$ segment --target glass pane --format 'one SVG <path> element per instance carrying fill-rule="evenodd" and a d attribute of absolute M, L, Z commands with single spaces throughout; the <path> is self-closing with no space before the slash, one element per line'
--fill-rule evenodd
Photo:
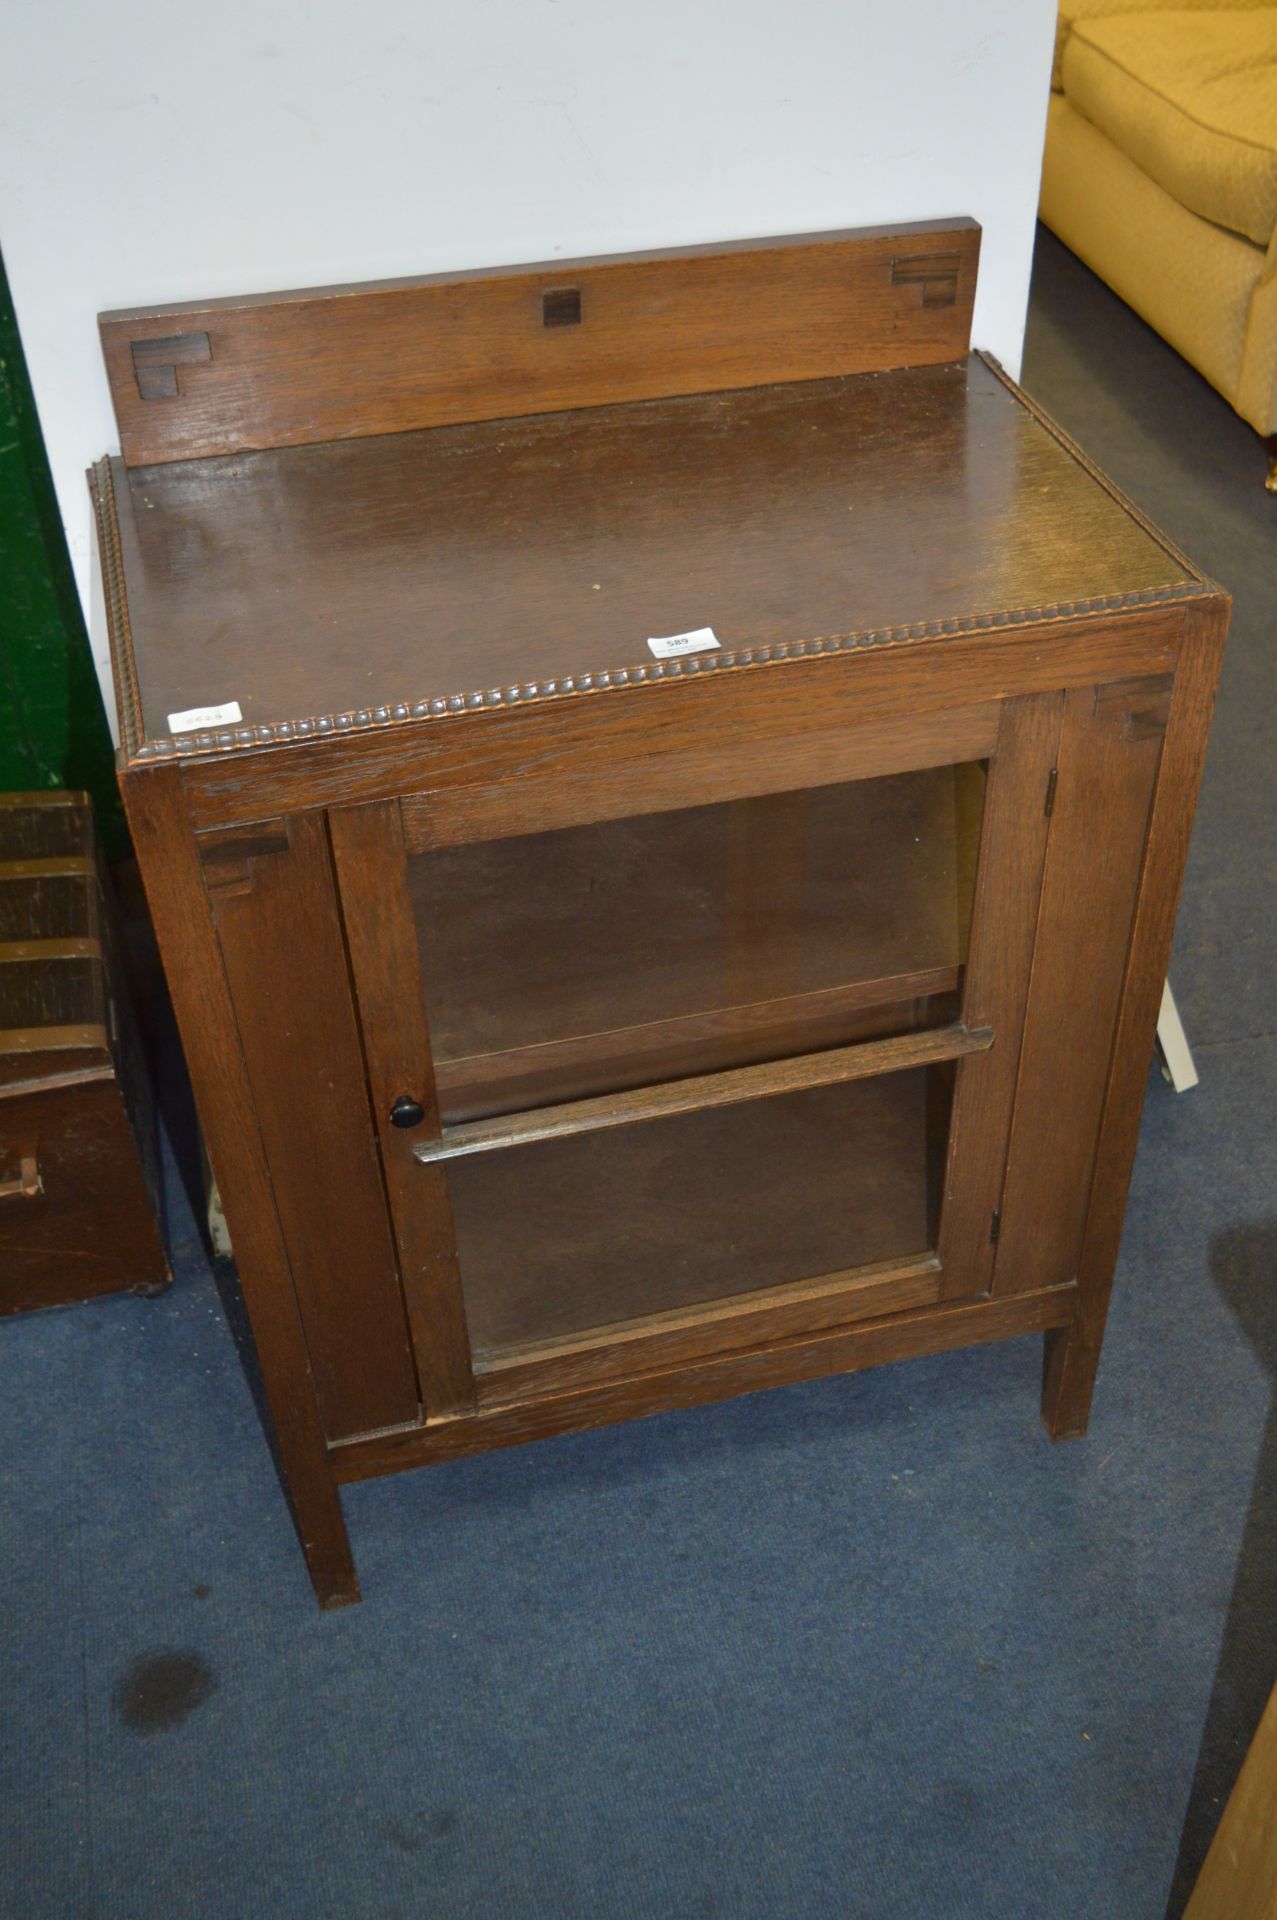
<path fill-rule="evenodd" d="M 410 871 L 444 1120 L 453 1122 L 949 1023 L 959 1004 L 984 786 L 984 767 L 966 764 L 414 854 Z"/>
<path fill-rule="evenodd" d="M 476 1363 L 533 1342 L 924 1252 L 934 1245 L 954 1070 L 945 1063 L 704 1112 L 455 1159 L 448 1164 L 463 1288 Z"/>

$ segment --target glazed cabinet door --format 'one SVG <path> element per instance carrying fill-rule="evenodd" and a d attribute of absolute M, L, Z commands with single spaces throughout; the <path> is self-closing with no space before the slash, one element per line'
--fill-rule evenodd
<path fill-rule="evenodd" d="M 542 1391 L 562 1377 L 621 1377 L 658 1359 L 747 1349 L 784 1336 L 989 1291 L 1029 980 L 1063 696 L 1045 694 L 937 717 L 888 754 L 850 727 L 814 785 L 792 784 L 780 760 L 760 753 L 745 774 L 699 767 L 695 792 L 671 777 L 645 812 L 642 777 L 580 776 L 567 824 L 542 825 L 521 796 L 488 793 L 478 806 L 431 794 L 330 811 L 329 828 L 371 1094 L 427 1415 L 459 1413 L 487 1397 Z"/>

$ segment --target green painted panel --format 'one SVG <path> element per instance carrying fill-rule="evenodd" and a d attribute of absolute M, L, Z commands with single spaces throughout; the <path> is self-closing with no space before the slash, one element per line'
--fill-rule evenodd
<path fill-rule="evenodd" d="M 0 790 L 85 788 L 93 795 L 100 833 L 110 855 L 119 853 L 127 844 L 115 780 L 110 735 L 72 572 L 4 269 L 0 259 Z"/>

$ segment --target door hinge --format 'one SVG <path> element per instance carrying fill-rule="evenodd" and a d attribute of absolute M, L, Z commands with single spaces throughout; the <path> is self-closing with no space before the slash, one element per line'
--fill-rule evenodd
<path fill-rule="evenodd" d="M 999 1241 L 1001 1222 L 1001 1211 L 996 1209 L 991 1214 L 990 1237 L 990 1244 L 995 1244 Z"/>
<path fill-rule="evenodd" d="M 1058 767 L 1051 767 L 1047 782 L 1044 809 L 1045 817 L 1049 819 L 1053 813 L 1055 803 L 1058 774 Z"/>

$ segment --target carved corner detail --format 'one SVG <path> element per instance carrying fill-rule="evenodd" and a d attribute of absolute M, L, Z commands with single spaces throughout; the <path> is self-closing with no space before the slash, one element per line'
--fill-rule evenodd
<path fill-rule="evenodd" d="M 1168 724 L 1174 679 L 1171 674 L 1107 683 L 1096 687 L 1093 710 L 1098 719 L 1117 730 L 1125 741 L 1139 741 L 1164 735 Z"/>
<path fill-rule="evenodd" d="M 209 337 L 206 332 L 189 332 L 179 334 L 132 341 L 129 348 L 140 398 L 147 401 L 175 397 L 179 394 L 177 366 L 211 362 L 212 357 Z"/>
<path fill-rule="evenodd" d="M 252 893 L 259 861 L 289 851 L 289 824 L 286 817 L 253 823 L 249 826 L 209 830 L 198 835 L 204 886 L 215 908 L 223 900 Z"/>
<path fill-rule="evenodd" d="M 892 285 L 918 285 L 920 289 L 920 305 L 925 308 L 948 308 L 956 304 L 960 257 L 956 252 L 921 254 L 897 258 L 892 261 Z"/>

